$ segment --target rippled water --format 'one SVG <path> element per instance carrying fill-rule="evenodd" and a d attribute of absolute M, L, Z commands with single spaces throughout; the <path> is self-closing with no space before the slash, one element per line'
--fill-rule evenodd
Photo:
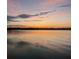
<path fill-rule="evenodd" d="M 12 30 L 8 31 L 8 59 L 12 59 L 10 58 L 17 59 L 70 59 L 71 53 L 71 31 L 67 30 Z"/>

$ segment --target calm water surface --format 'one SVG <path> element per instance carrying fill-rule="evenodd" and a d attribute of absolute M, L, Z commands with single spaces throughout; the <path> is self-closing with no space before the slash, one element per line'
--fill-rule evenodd
<path fill-rule="evenodd" d="M 8 40 L 7 38 L 8 42 L 7 40 L 8 48 L 7 46 L 8 54 L 8 59 L 70 59 L 71 53 L 71 31 L 67 30 L 12 30 L 8 31 Z"/>

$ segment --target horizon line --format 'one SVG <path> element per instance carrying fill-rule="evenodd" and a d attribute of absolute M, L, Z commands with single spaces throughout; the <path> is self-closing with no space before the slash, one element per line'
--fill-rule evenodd
<path fill-rule="evenodd" d="M 71 28 L 7 28 L 7 30 L 71 30 Z"/>

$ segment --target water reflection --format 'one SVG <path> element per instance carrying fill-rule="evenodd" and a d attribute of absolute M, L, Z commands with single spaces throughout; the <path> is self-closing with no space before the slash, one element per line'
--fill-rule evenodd
<path fill-rule="evenodd" d="M 61 31 L 55 30 L 21 30 L 23 31 L 19 30 L 12 30 L 14 31 L 10 30 L 12 31 L 8 31 L 8 42 L 7 40 L 8 46 L 8 59 L 13 59 L 11 58 L 16 59 L 70 59 L 70 53 L 71 55 L 70 47 L 71 49 L 70 40 L 70 31 L 61 30 L 63 31 L 59 30 Z"/>

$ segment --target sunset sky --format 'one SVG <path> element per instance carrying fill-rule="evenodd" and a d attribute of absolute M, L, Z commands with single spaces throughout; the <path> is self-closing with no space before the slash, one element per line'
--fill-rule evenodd
<path fill-rule="evenodd" d="M 8 0 L 8 20 L 7 18 L 8 22 L 8 26 L 13 27 L 13 26 L 16 27 L 18 26 L 23 27 L 21 26 L 26 27 L 41 28 L 48 28 L 52 27 L 50 28 L 57 27 L 71 27 L 71 9 L 70 11 L 71 7 L 71 1 L 69 0 Z"/>

